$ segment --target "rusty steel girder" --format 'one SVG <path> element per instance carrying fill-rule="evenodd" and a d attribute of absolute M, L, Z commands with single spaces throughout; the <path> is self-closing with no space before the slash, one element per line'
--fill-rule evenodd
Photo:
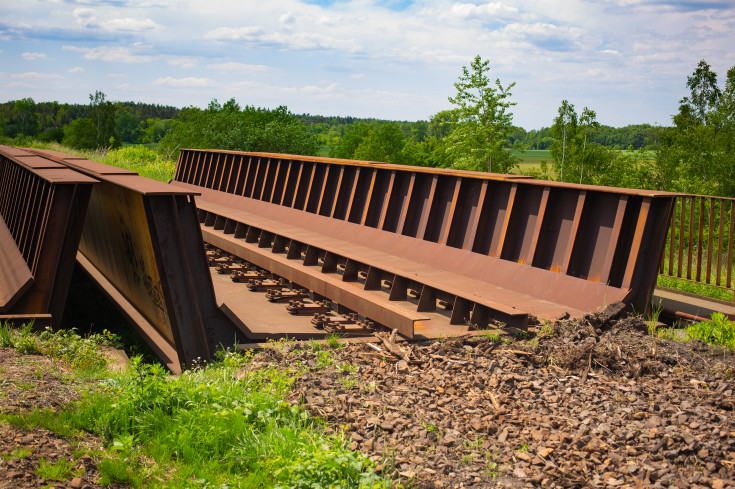
<path fill-rule="evenodd" d="M 389 327 L 397 327 L 406 337 L 423 328 L 428 314 L 439 311 L 444 303 L 451 324 L 485 325 L 490 318 L 522 327 L 532 318 L 549 319 L 568 314 L 579 316 L 622 300 L 641 312 L 647 309 L 663 250 L 675 194 L 649 191 L 577 185 L 537 180 L 526 177 L 289 155 L 206 150 L 181 150 L 173 185 L 202 194 L 197 199 L 205 240 Z M 411 309 L 391 307 L 391 302 L 411 302 L 410 289 L 417 295 Z M 383 290 L 385 297 L 369 293 Z"/>
<path fill-rule="evenodd" d="M 180 371 L 181 365 L 190 365 L 199 360 L 210 360 L 217 347 L 233 345 L 239 332 L 217 307 L 207 263 L 192 192 L 183 190 L 143 177 L 131 171 L 48 150 L 34 150 L 37 154 L 99 181 L 91 195 L 77 254 L 78 263 L 115 303 L 173 371 Z"/>
<path fill-rule="evenodd" d="M 40 157 L 26 150 L 0 145 L 0 320 L 10 319 L 23 322 L 33 320 L 56 325 L 60 322 L 67 295 L 85 214 L 92 189 L 97 180 L 68 169 L 62 165 Z"/>

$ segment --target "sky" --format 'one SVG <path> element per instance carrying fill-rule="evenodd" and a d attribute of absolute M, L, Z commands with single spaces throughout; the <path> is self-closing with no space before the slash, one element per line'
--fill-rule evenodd
<path fill-rule="evenodd" d="M 490 77 L 512 87 L 513 123 L 529 130 L 551 125 L 564 98 L 574 105 L 579 114 L 585 106 L 596 111 L 599 123 L 618 127 L 638 123 L 669 125 L 681 98 L 687 95 L 686 79 L 704 58 L 718 74 L 722 86 L 728 69 L 735 66 L 735 0 L 678 1 L 660 0 L 513 0 L 493 2 L 437 0 L 205 0 L 0 0 L 0 102 L 30 97 L 37 101 L 89 103 L 89 94 L 101 89 L 109 100 L 204 107 L 215 98 L 222 103 L 234 97 L 240 105 L 270 108 L 286 105 L 291 112 L 415 121 L 452 107 L 447 98 L 455 94 L 454 82 L 477 54 L 490 61 Z"/>

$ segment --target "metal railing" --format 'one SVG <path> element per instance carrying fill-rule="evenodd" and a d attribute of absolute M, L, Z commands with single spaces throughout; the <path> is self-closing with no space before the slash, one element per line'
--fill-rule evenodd
<path fill-rule="evenodd" d="M 735 235 L 735 220 L 733 220 L 733 211 L 735 207 L 735 199 L 730 198 L 685 194 L 681 194 L 677 198 L 668 233 L 666 248 L 660 268 L 659 275 L 719 288 L 735 292 L 733 281 L 733 242 Z"/>

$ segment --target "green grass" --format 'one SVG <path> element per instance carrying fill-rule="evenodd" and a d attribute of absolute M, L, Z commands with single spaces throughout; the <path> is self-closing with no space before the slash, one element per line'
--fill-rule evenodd
<path fill-rule="evenodd" d="M 706 284 L 672 277 L 659 275 L 657 278 L 657 285 L 707 297 L 733 302 L 733 291 L 727 289 Z"/>
<path fill-rule="evenodd" d="M 35 409 L 23 412 L 0 415 L 0 420 L 18 427 L 27 431 L 40 427 L 48 430 L 60 436 L 68 438 L 73 438 L 79 434 L 79 430 L 75 428 L 71 413 L 62 412 L 58 414 L 52 410 L 48 409 Z"/>
<path fill-rule="evenodd" d="M 28 449 L 24 447 L 17 447 L 7 453 L 3 453 L 1 456 L 3 460 L 16 460 L 26 458 L 32 454 L 32 450 Z"/>
<path fill-rule="evenodd" d="M 349 441 L 338 429 L 336 434 L 326 435 L 325 423 L 297 405 L 291 405 L 285 401 L 295 378 L 304 367 L 295 362 L 291 369 L 274 368 L 243 369 L 251 360 L 250 354 L 225 351 L 218 354 L 219 361 L 172 376 L 159 364 L 144 364 L 139 357 L 134 357 L 128 370 L 114 373 L 104 369 L 78 401 L 59 411 L 35 410 L 3 415 L 0 420 L 28 430 L 42 427 L 67 438 L 78 437 L 84 431 L 99 434 L 108 443 L 97 464 L 103 485 L 119 482 L 136 487 L 214 487 L 245 488 L 390 487 L 390 482 L 379 477 L 374 471 L 372 462 L 363 455 L 348 450 Z M 111 341 L 103 334 L 84 339 L 72 331 L 35 335 L 29 330 L 24 336 L 34 336 L 41 351 L 72 361 L 82 357 L 73 369 L 80 372 L 99 368 L 91 345 L 96 341 Z M 328 345 L 313 342 L 306 345 L 317 357 L 317 368 L 339 367 Z M 38 475 L 51 480 L 68 474 L 69 467 L 62 461 L 52 464 L 44 461 Z M 14 345 L 24 332 L 3 325 Z"/>
<path fill-rule="evenodd" d="M 35 472 L 38 476 L 48 480 L 64 481 L 74 476 L 79 475 L 85 471 L 82 469 L 76 471 L 73 467 L 73 462 L 66 459 L 59 459 L 57 462 L 53 463 L 48 462 L 44 457 L 39 460 L 39 465 Z"/>
<path fill-rule="evenodd" d="M 38 335 L 33 330 L 33 322 L 26 323 L 19 328 L 13 328 L 8 322 L 0 323 L 0 346 L 15 348 L 20 354 L 43 354 L 69 362 L 79 376 L 92 377 L 101 373 L 108 363 L 98 347 L 102 345 L 116 347 L 120 346 L 117 336 L 106 330 L 100 334 L 92 334 L 85 337 L 79 336 L 74 329 L 70 330 L 61 330 L 54 332 L 47 328 Z"/>
<path fill-rule="evenodd" d="M 551 168 L 552 158 L 548 150 L 527 150 L 522 152 L 515 150 L 510 153 L 519 158 L 519 167 L 521 172 L 537 171 L 541 171 L 541 162 L 546 161 Z"/>
<path fill-rule="evenodd" d="M 735 350 L 735 321 L 730 321 L 723 313 L 717 312 L 713 312 L 711 316 L 710 320 L 694 324 L 686 328 L 686 332 L 689 338 L 703 341 L 710 344 L 723 346 L 731 350 Z"/>
<path fill-rule="evenodd" d="M 523 164 L 531 164 L 538 165 L 544 160 L 550 163 L 552 160 L 552 158 L 549 150 L 532 150 L 520 151 L 514 150 L 510 152 L 515 156 L 519 158 Z"/>
<path fill-rule="evenodd" d="M 29 147 L 44 149 L 49 149 L 77 156 L 109 165 L 127 169 L 134 171 L 145 177 L 165 182 L 171 181 L 175 173 L 176 161 L 170 158 L 163 157 L 154 149 L 145 145 L 128 145 L 112 150 L 103 149 L 93 150 L 78 150 L 55 143 L 45 143 L 33 141 Z"/>
<path fill-rule="evenodd" d="M 339 436 L 328 436 L 323 433 L 322 423 L 297 406 L 286 404 L 285 399 L 296 373 L 267 367 L 250 371 L 239 379 L 235 375 L 250 359 L 246 356 L 228 352 L 222 361 L 206 368 L 190 370 L 173 379 L 159 365 L 144 365 L 134 359 L 129 370 L 115 377 L 102 389 L 90 394 L 72 410 L 78 427 L 101 434 L 112 442 L 118 453 L 102 466 L 108 479 L 131 483 L 135 488 L 145 460 L 155 460 L 155 465 L 145 467 L 145 471 L 158 475 L 168 482 L 159 484 L 148 477 L 148 487 L 182 487 L 193 479 L 204 486 L 253 487 L 379 487 L 385 484 L 372 470 L 372 464 L 367 458 L 346 449 L 347 440 Z M 121 459 L 134 461 L 122 475 Z M 318 357 L 330 352 L 317 350 Z"/>

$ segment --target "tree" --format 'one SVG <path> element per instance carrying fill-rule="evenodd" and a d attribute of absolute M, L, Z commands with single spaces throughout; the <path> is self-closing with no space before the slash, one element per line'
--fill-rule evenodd
<path fill-rule="evenodd" d="M 509 110 L 515 103 L 509 101 L 514 83 L 504 87 L 498 78 L 492 84 L 488 75 L 490 68 L 489 60 L 484 61 L 478 54 L 472 62 L 469 69 L 464 65 L 458 81 L 454 85 L 458 93 L 453 97 L 449 97 L 449 101 L 454 104 L 457 121 L 456 126 L 447 138 L 446 150 L 452 162 L 452 167 L 475 170 L 506 173 L 517 166 L 517 159 L 506 149 L 510 146 L 509 135 L 512 130 L 512 114 Z"/>
<path fill-rule="evenodd" d="M 142 141 L 145 143 L 159 143 L 166 135 L 170 131 L 171 123 L 171 119 L 149 118 L 145 121 L 141 121 L 140 126 L 143 133 Z"/>
<path fill-rule="evenodd" d="M 399 123 L 383 121 L 373 121 L 369 122 L 360 122 L 349 125 L 340 141 L 330 152 L 330 156 L 338 158 L 355 159 L 400 164 L 417 163 L 413 158 L 407 155 L 405 151 L 406 147 L 412 140 L 407 141 L 406 136 L 403 132 Z"/>
<path fill-rule="evenodd" d="M 15 102 L 13 111 L 15 126 L 15 133 L 27 136 L 35 136 L 38 132 L 39 123 L 36 111 L 36 104 L 32 98 L 24 98 Z"/>
<path fill-rule="evenodd" d="M 585 161 L 587 157 L 587 147 L 588 137 L 591 137 L 592 131 L 601 125 L 596 120 L 596 112 L 586 107 L 584 107 L 582 114 L 579 119 L 580 128 L 582 133 L 583 141 L 580 165 L 580 184 L 582 183 L 584 170 Z"/>
<path fill-rule="evenodd" d="M 674 127 L 661 128 L 656 135 L 657 150 L 655 164 L 656 178 L 659 189 L 695 193 L 729 196 L 735 196 L 735 168 L 732 162 L 732 155 L 735 150 L 735 121 L 733 115 L 733 101 L 735 97 L 735 66 L 728 71 L 724 91 L 717 86 L 717 76 L 703 59 L 685 84 L 691 91 L 690 97 L 682 99 L 678 114 L 673 116 Z"/>
<path fill-rule="evenodd" d="M 241 108 L 233 98 L 221 106 L 215 98 L 204 111 L 194 107 L 183 109 L 176 118 L 171 120 L 169 132 L 161 139 L 159 150 L 165 154 L 175 156 L 181 148 L 213 148 L 242 151 L 262 151 L 309 155 L 315 155 L 318 148 L 315 135 L 283 106 L 270 110 L 248 106 Z"/>
<path fill-rule="evenodd" d="M 115 107 L 111 102 L 107 101 L 104 92 L 98 90 L 93 94 L 89 94 L 90 102 L 90 108 L 89 117 L 93 124 L 94 128 L 94 139 L 96 148 L 105 147 L 116 147 L 120 146 L 120 138 L 116 132 L 115 117 Z"/>
<path fill-rule="evenodd" d="M 403 152 L 406 143 L 404 135 L 397 123 L 385 123 L 381 124 L 376 124 L 371 128 L 366 137 L 357 147 L 353 156 L 355 159 L 393 163 L 400 164 L 405 162 Z"/>
<path fill-rule="evenodd" d="M 95 134 L 95 128 L 91 118 L 81 118 L 74 120 L 63 129 L 64 135 L 62 143 L 73 148 L 82 149 L 93 149 L 96 147 Z"/>
<path fill-rule="evenodd" d="M 133 143 L 140 142 L 142 131 L 139 123 L 136 117 L 130 109 L 124 106 L 119 106 L 115 113 L 115 129 L 122 142 Z"/>
<path fill-rule="evenodd" d="M 563 100 L 561 105 L 558 110 L 558 115 L 554 120 L 552 127 L 552 133 L 556 140 L 552 145 L 550 150 L 551 154 L 554 159 L 554 165 L 555 169 L 560 176 L 560 181 L 564 181 L 564 170 L 570 163 L 567 156 L 573 140 L 576 134 L 578 121 L 576 112 L 573 104 L 570 104 L 567 100 Z"/>
<path fill-rule="evenodd" d="M 691 92 L 691 97 L 682 99 L 681 103 L 686 105 L 691 104 L 694 113 L 696 117 L 701 123 L 706 124 L 706 116 L 707 112 L 716 106 L 721 94 L 720 90 L 717 85 L 717 74 L 711 70 L 710 65 L 704 60 L 700 60 L 699 64 L 692 75 L 687 78 L 687 86 Z"/>

